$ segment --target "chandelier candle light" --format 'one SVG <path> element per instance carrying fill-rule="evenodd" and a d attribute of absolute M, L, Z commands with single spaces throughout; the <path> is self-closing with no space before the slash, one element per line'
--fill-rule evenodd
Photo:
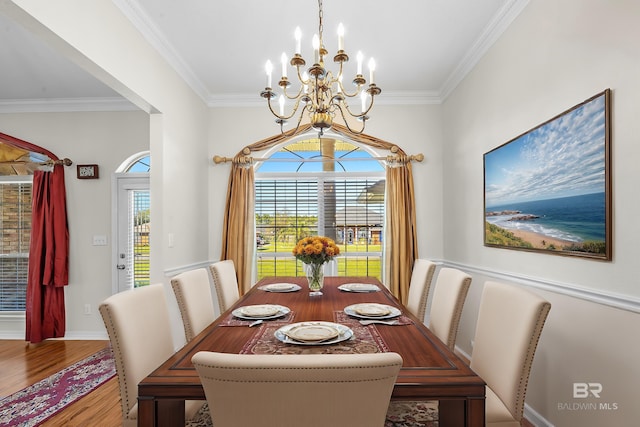
<path fill-rule="evenodd" d="M 324 264 L 332 259 L 340 253 L 340 249 L 331 238 L 315 236 L 300 239 L 292 251 L 293 255 L 304 263 L 305 273 L 308 280 L 310 295 L 322 295 L 321 288 L 322 290 L 324 279 Z"/>
<path fill-rule="evenodd" d="M 288 91 L 291 84 L 287 76 L 287 56 L 284 52 L 281 57 L 282 76 L 277 84 L 283 92 L 278 95 L 272 88 L 273 64 L 268 60 L 265 67 L 267 78 L 266 89 L 259 95 L 266 99 L 270 111 L 277 118 L 276 123 L 280 124 L 281 132 L 285 123 L 300 111 L 295 130 L 297 130 L 306 111 L 313 128 L 321 134 L 332 127 L 334 117 L 339 112 L 348 130 L 354 134 L 361 134 L 364 130 L 369 111 L 373 106 L 375 96 L 380 94 L 381 90 L 374 82 L 375 61 L 372 57 L 368 62 L 369 68 L 369 86 L 362 74 L 363 55 L 359 51 L 356 56 L 357 70 L 353 83 L 356 88 L 354 92 L 348 92 L 343 85 L 343 65 L 350 59 L 344 49 L 344 26 L 340 23 L 338 27 L 338 49 L 333 61 L 339 65 L 337 75 L 326 69 L 324 59 L 328 54 L 323 42 L 323 21 L 322 0 L 319 0 L 319 27 L 318 34 L 314 35 L 312 42 L 314 52 L 313 65 L 306 71 L 302 72 L 301 68 L 305 66 L 306 62 L 301 55 L 301 31 L 299 27 L 295 28 L 296 52 L 288 63 L 295 68 L 300 86 L 295 94 Z M 359 97 L 361 102 L 361 111 L 358 113 L 351 111 L 346 99 Z M 362 121 L 362 127 L 356 131 L 349 125 L 348 117 Z M 285 104 L 289 100 L 295 102 L 290 114 L 285 114 Z M 278 113 L 273 109 L 272 101 L 278 97 Z"/>

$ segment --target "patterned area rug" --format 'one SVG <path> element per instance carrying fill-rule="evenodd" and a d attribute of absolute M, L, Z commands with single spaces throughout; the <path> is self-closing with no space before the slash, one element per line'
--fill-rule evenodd
<path fill-rule="evenodd" d="M 437 418 L 438 414 L 438 401 L 432 401 L 423 402 L 409 401 L 403 402 L 399 401 L 392 401 L 389 407 L 384 427 L 438 427 L 438 422 Z M 186 423 L 186 427 L 215 427 L 211 420 L 207 404 L 205 404 L 200 410 L 197 415 L 193 420 Z"/>
<path fill-rule="evenodd" d="M 389 407 L 386 418 L 385 427 L 438 427 L 438 401 L 392 401 Z"/>
<path fill-rule="evenodd" d="M 110 348 L 106 348 L 91 356 L 76 363 L 41 381 L 0 400 L 0 427 L 18 426 L 25 427 L 37 426 L 56 413 L 87 394 L 111 378 L 116 375 L 114 362 Z"/>

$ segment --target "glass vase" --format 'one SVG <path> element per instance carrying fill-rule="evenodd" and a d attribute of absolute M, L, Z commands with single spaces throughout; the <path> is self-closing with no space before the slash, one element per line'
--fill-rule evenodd
<path fill-rule="evenodd" d="M 323 287 L 324 281 L 324 264 L 308 263 L 310 264 L 304 264 L 305 271 L 308 282 L 310 293 L 310 295 L 322 295 L 321 291 Z"/>

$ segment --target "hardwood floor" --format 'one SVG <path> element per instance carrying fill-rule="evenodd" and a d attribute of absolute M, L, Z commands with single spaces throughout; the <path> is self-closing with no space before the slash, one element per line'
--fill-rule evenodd
<path fill-rule="evenodd" d="M 0 340 L 0 372 L 2 376 L 0 383 L 0 398 L 5 397 L 41 380 L 91 355 L 108 346 L 108 341 L 48 340 L 38 344 L 29 344 L 23 341 L 15 340 Z M 116 376 L 86 396 L 80 399 L 46 421 L 40 426 L 47 427 L 113 427 L 121 425 L 121 413 L 119 387 Z M 524 419 L 522 427 L 535 427 Z"/>
<path fill-rule="evenodd" d="M 37 344 L 29 344 L 23 341 L 15 340 L 0 340 L 0 370 L 2 377 L 0 384 L 0 397 L 5 397 L 41 380 L 87 357 L 108 346 L 108 341 L 47 340 Z M 75 402 L 40 425 L 46 427 L 78 427 L 83 426 L 112 427 L 121 425 L 121 414 L 119 388 L 116 376 L 81 399 Z"/>

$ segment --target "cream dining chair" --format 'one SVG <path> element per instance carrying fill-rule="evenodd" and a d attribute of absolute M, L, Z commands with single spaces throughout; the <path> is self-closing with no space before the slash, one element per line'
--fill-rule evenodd
<path fill-rule="evenodd" d="M 428 297 L 431 284 L 436 267 L 435 263 L 425 259 L 415 259 L 408 292 L 406 308 L 423 322 L 425 318 Z"/>
<path fill-rule="evenodd" d="M 552 305 L 539 296 L 522 288 L 497 282 L 487 281 L 482 293 L 470 366 L 486 383 L 486 425 L 496 427 L 520 427 L 522 421 L 526 394 L 531 367 L 536 349 L 545 321 Z"/>
<path fill-rule="evenodd" d="M 198 352 L 193 356 L 192 361 L 201 378 L 214 427 L 250 426 L 255 427 L 383 427 L 387 409 L 397 376 L 402 365 L 402 357 L 396 353 L 356 354 L 250 355 L 243 355 L 207 352 Z"/>
<path fill-rule="evenodd" d="M 459 323 L 464 303 L 472 280 L 471 276 L 457 269 L 451 268 L 441 268 L 438 274 L 434 288 L 429 315 L 429 329 L 453 351 L 455 346 Z"/>
<path fill-rule="evenodd" d="M 136 427 L 138 411 L 137 394 L 138 383 L 175 353 L 171 333 L 171 327 L 163 284 L 153 284 L 113 295 L 100 304 L 99 309 L 108 333 L 114 357 L 119 384 L 124 427 Z M 185 412 L 186 419 L 194 418 L 205 402 L 199 401 L 186 401 Z"/>
<path fill-rule="evenodd" d="M 216 318 L 212 296 L 208 271 L 204 268 L 198 268 L 178 274 L 171 279 L 171 284 L 182 318 L 186 341 L 188 342 L 206 327 L 213 322 Z"/>
<path fill-rule="evenodd" d="M 212 264 L 209 266 L 217 296 L 220 313 L 224 312 L 234 304 L 239 298 L 239 290 L 235 266 L 233 260 L 224 260 Z"/>

